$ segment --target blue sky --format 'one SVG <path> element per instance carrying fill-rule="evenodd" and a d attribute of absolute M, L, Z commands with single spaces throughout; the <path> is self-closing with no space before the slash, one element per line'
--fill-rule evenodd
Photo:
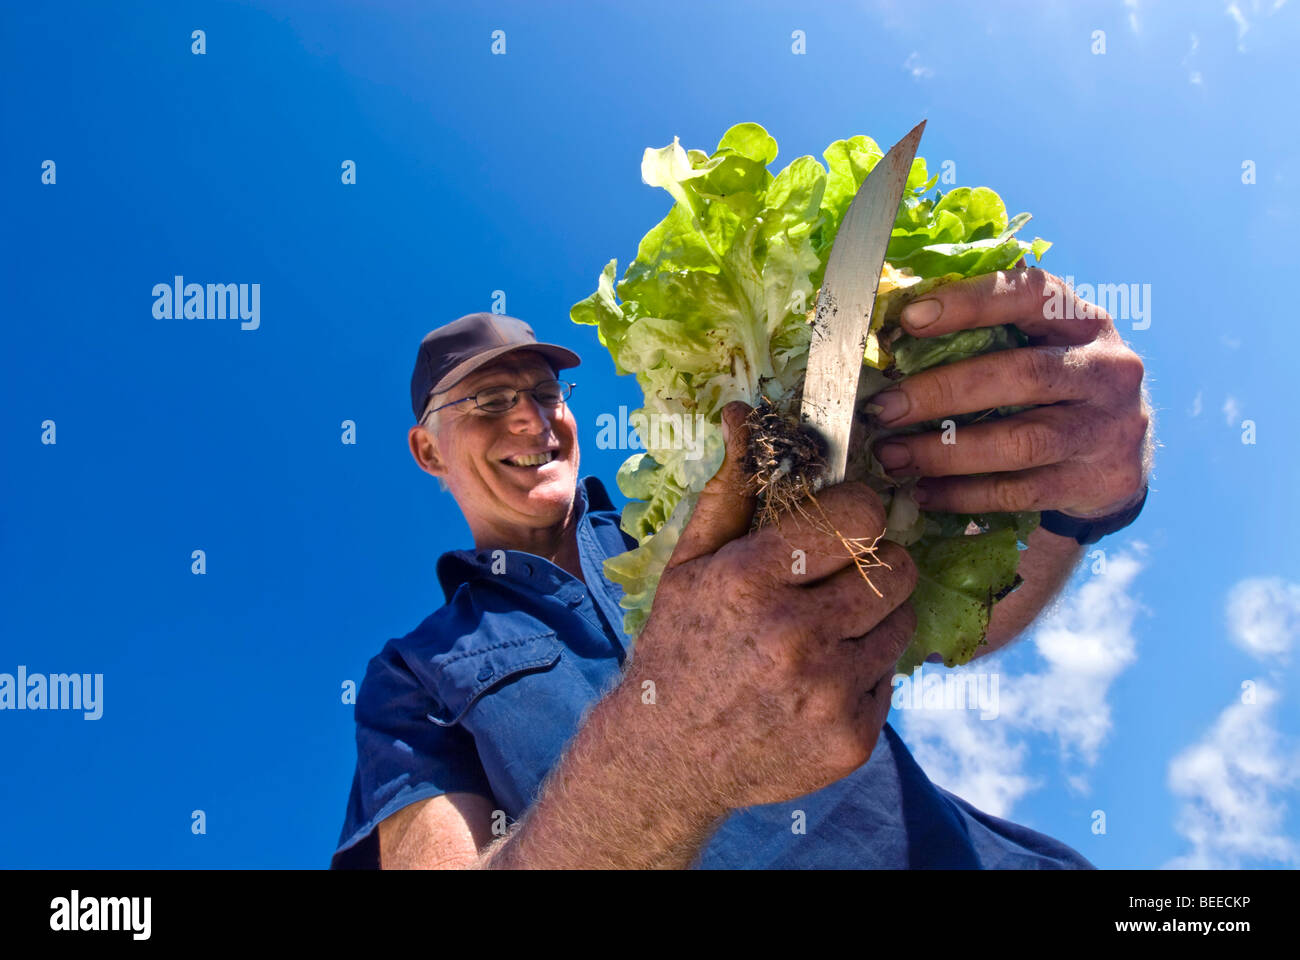
<path fill-rule="evenodd" d="M 997 660 L 1003 711 L 994 723 L 957 712 L 896 712 L 891 719 L 931 777 L 985 809 L 1058 837 L 1102 867 L 1295 866 L 1300 862 L 1300 688 L 1295 439 L 1288 404 L 1296 395 L 1286 291 L 1297 207 L 1297 2 L 1025 4 L 674 2 L 651 4 L 41 3 L 0 13 L 3 227 L 5 365 L 0 380 L 0 671 L 103 673 L 103 717 L 55 711 L 0 712 L 0 819 L 0 865 L 22 867 L 323 867 L 337 840 L 355 759 L 352 716 L 340 693 L 390 637 L 403 636 L 442 602 L 433 563 L 470 539 L 454 502 L 410 460 L 408 376 L 421 335 L 504 294 L 506 311 L 585 356 L 574 376 L 585 472 L 612 481 L 625 452 L 595 448 L 596 416 L 641 400 L 632 377 L 617 378 L 592 329 L 567 320 L 611 256 L 625 266 L 670 199 L 639 181 L 641 151 L 672 142 L 709 151 L 733 123 L 762 122 L 782 149 L 773 169 L 860 132 L 888 144 L 928 117 L 921 156 L 955 162 L 959 184 L 991 186 L 1053 246 L 1042 266 L 1082 282 L 1151 284 L 1151 325 L 1119 331 L 1145 360 L 1160 444 L 1150 499 L 1138 523 L 1103 542 L 1105 574 L 1083 564 L 1051 616 Z M 260 322 L 154 318 L 152 288 L 180 274 L 190 281 L 260 283 Z M 342 161 L 356 162 L 357 184 L 340 183 Z M 194 549 L 206 551 L 207 573 L 190 573 Z M 355 421 L 357 443 L 340 443 L 342 421 Z M 205 30 L 206 54 L 190 53 L 194 29 Z M 191 811 L 202 809 L 208 833 L 191 833 Z M 489 50 L 496 29 L 505 30 L 506 55 Z M 45 420 L 55 421 L 57 444 L 40 442 Z M 55 161 L 55 184 L 42 184 L 43 161 Z"/>

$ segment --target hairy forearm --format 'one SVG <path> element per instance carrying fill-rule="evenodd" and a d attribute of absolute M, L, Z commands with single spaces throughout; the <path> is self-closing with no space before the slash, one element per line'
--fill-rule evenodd
<path fill-rule="evenodd" d="M 679 869 L 689 867 L 726 813 L 705 795 L 683 771 L 670 739 L 655 728 L 654 706 L 639 703 L 639 682 L 629 677 L 596 705 L 544 783 L 539 797 L 507 834 L 482 853 L 477 866 L 484 869 Z"/>
<path fill-rule="evenodd" d="M 1030 536 L 1027 550 L 1022 553 L 1017 571 L 1026 581 L 1014 592 L 995 604 L 991 613 L 986 645 L 979 647 L 975 656 L 984 656 L 1011 643 L 1032 623 L 1066 583 L 1086 549 L 1071 538 L 1053 534 L 1039 526 Z M 1142 487 L 1146 486 L 1152 471 L 1156 444 L 1154 427 L 1155 423 L 1145 383 L 1142 388 L 1143 407 L 1148 416 L 1148 427 L 1142 442 Z M 1140 492 L 1128 501 L 1129 506 L 1138 499 Z M 1115 513 L 1124 506 L 1106 512 Z"/>
<path fill-rule="evenodd" d="M 986 645 L 979 647 L 975 656 L 984 656 L 1012 642 L 1031 624 L 1065 584 L 1085 550 L 1073 538 L 1058 536 L 1039 527 L 1030 536 L 1027 549 L 1021 553 L 1017 571 L 1025 580 L 1016 590 L 995 604 L 991 613 Z"/>

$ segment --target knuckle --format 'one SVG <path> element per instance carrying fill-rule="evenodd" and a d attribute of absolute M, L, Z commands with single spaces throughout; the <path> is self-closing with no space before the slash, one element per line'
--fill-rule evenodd
<path fill-rule="evenodd" d="M 801 659 L 801 650 L 805 646 L 810 633 L 809 626 L 804 618 L 795 614 L 787 607 L 773 607 L 765 612 L 761 634 L 762 640 L 761 649 L 775 669 L 782 673 L 794 672 Z"/>
<path fill-rule="evenodd" d="M 1077 294 L 1072 288 L 1064 286 L 1066 296 L 1072 297 L 1074 302 L 1074 317 L 1081 331 L 1088 334 L 1087 341 L 1096 340 L 1101 333 L 1109 327 L 1113 326 L 1113 321 L 1108 312 L 1099 304 L 1086 300 Z"/>
<path fill-rule="evenodd" d="M 728 545 L 739 544 L 740 548 L 727 554 L 723 563 L 723 569 L 730 582 L 755 581 L 765 583 L 782 580 L 781 572 L 788 566 L 789 545 L 775 526 L 768 526 Z M 718 553 L 719 558 L 727 547 Z"/>
<path fill-rule="evenodd" d="M 1053 367 L 1054 357 L 1048 348 L 1037 348 L 1031 347 L 1014 352 L 1020 363 L 1021 368 L 1018 372 L 1018 377 L 1025 382 L 1041 386 L 1048 386 L 1055 378 Z"/>
<path fill-rule="evenodd" d="M 877 551 L 879 558 L 889 565 L 891 575 L 899 579 L 909 594 L 915 589 L 918 577 L 918 569 L 910 553 L 902 545 L 889 541 L 885 541 L 883 546 Z"/>
<path fill-rule="evenodd" d="M 884 506 L 878 494 L 866 482 L 850 481 L 838 485 L 825 495 L 818 494 L 822 507 L 833 518 L 838 528 L 842 523 L 847 529 L 848 535 L 857 536 L 872 535 L 884 528 L 886 517 Z"/>
<path fill-rule="evenodd" d="M 1082 329 L 1084 334 L 1089 342 L 1097 340 L 1104 332 L 1113 327 L 1113 320 L 1107 311 L 1099 305 L 1087 303 L 1087 308 L 1082 315 Z"/>
<path fill-rule="evenodd" d="M 917 617 L 914 609 L 909 601 L 905 601 L 896 608 L 872 631 L 872 638 L 875 643 L 873 650 L 874 658 L 878 664 L 887 664 L 897 661 L 909 644 L 916 631 Z"/>
<path fill-rule="evenodd" d="M 1123 396 L 1138 396 L 1145 376 L 1145 367 L 1140 355 L 1126 347 L 1113 352 L 1108 361 L 1109 377 Z"/>
<path fill-rule="evenodd" d="M 1028 489 L 1023 478 L 1018 477 L 1011 473 L 1004 473 L 993 476 L 991 493 L 998 512 L 1017 512 L 1031 509 L 1033 501 L 1032 490 Z"/>
<path fill-rule="evenodd" d="M 948 411 L 957 409 L 958 398 L 952 378 L 945 375 L 942 370 L 937 370 L 933 376 L 927 379 L 920 406 L 925 409 L 935 411 Z"/>
<path fill-rule="evenodd" d="M 1126 472 L 1125 481 L 1125 486 L 1126 490 L 1130 496 L 1135 496 L 1141 490 L 1143 485 L 1144 475 L 1142 468 L 1137 465 L 1131 465 Z"/>
<path fill-rule="evenodd" d="M 1123 464 L 1109 474 L 1109 481 L 1106 485 L 1109 496 L 1114 500 L 1125 499 L 1135 496 L 1142 486 L 1143 472 L 1140 464 L 1129 461 Z"/>
<path fill-rule="evenodd" d="M 1012 461 L 1019 466 L 1043 466 L 1055 462 L 1061 445 L 1057 430 L 1048 424 L 1037 420 L 1029 420 L 1012 424 L 1007 436 L 1007 453 Z"/>
<path fill-rule="evenodd" d="M 1039 300 L 1044 300 L 1058 288 L 1064 288 L 1064 283 L 1059 278 L 1039 268 L 1031 267 L 1026 270 L 1023 277 L 1024 286 L 1030 295 Z"/>
<path fill-rule="evenodd" d="M 810 632 L 823 642 L 832 638 L 839 639 L 853 634 L 860 610 L 861 596 L 854 583 L 844 581 L 845 574 L 841 573 L 805 590 L 799 598 L 813 614 L 809 619 L 816 627 Z"/>
<path fill-rule="evenodd" d="M 899 633 L 897 649 L 900 655 L 915 633 L 918 623 L 917 615 L 910 601 L 904 602 L 892 612 L 889 619 L 893 622 L 893 627 Z"/>
<path fill-rule="evenodd" d="M 1144 410 L 1137 410 L 1131 415 L 1125 418 L 1124 422 L 1122 443 L 1125 450 L 1131 452 L 1136 449 L 1140 454 L 1142 450 L 1151 421 L 1150 415 Z"/>

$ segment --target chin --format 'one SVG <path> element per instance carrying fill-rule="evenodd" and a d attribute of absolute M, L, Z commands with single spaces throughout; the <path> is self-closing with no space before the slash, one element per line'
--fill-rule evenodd
<path fill-rule="evenodd" d="M 538 476 L 531 485 L 513 485 L 514 500 L 521 501 L 535 508 L 549 506 L 553 506 L 561 513 L 566 510 L 575 495 L 577 479 L 576 472 L 568 468 L 555 471 L 552 475 Z"/>

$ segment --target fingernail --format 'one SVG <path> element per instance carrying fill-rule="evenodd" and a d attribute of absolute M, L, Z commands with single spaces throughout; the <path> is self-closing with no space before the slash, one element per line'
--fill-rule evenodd
<path fill-rule="evenodd" d="M 904 391 L 900 389 L 892 389 L 883 392 L 871 398 L 870 403 L 878 405 L 881 409 L 877 416 L 878 421 L 887 424 L 903 417 L 910 408 L 910 401 Z"/>
<path fill-rule="evenodd" d="M 912 458 L 908 447 L 904 443 L 890 443 L 882 444 L 877 451 L 877 457 L 886 469 L 895 469 L 903 467 L 910 463 Z"/>
<path fill-rule="evenodd" d="M 931 325 L 939 318 L 942 307 L 941 303 L 935 299 L 925 299 L 910 303 L 903 310 L 901 316 L 904 325 L 913 330 L 920 330 Z"/>
<path fill-rule="evenodd" d="M 721 429 L 724 442 L 724 446 L 729 446 L 730 438 L 730 428 L 725 417 L 725 415 L 721 420 Z"/>

